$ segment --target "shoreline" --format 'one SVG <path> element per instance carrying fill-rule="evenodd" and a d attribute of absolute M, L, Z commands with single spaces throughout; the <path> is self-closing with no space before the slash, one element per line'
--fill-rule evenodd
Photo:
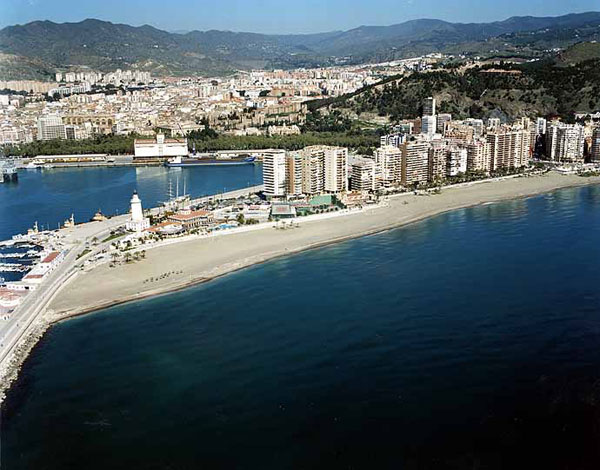
<path fill-rule="evenodd" d="M 56 291 L 48 303 L 38 327 L 24 339 L 22 347 L 16 349 L 8 371 L 0 388 L 0 405 L 4 400 L 6 392 L 16 379 L 23 364 L 38 342 L 52 325 L 119 305 L 172 293 L 214 280 L 244 269 L 270 261 L 339 243 L 400 228 L 456 210 L 513 200 L 526 199 L 559 190 L 600 184 L 600 177 L 587 178 L 553 174 L 540 176 L 522 177 L 498 181 L 485 181 L 470 185 L 443 189 L 441 194 L 422 196 L 407 194 L 390 196 L 383 206 L 362 212 L 345 214 L 332 219 L 308 221 L 298 220 L 302 227 L 288 231 L 265 229 L 233 234 L 213 239 L 196 239 L 150 249 L 148 258 L 138 263 L 110 268 L 104 265 L 72 277 Z M 156 266 L 169 263 L 179 265 L 187 263 L 185 275 L 170 283 L 153 289 L 142 289 L 152 270 L 156 271 Z M 213 258 L 196 263 L 191 255 L 194 250 Z M 394 219 L 395 212 L 410 207 L 407 216 Z M 233 253 L 230 257 L 210 245 L 220 245 L 223 250 L 230 248 Z M 248 249 L 257 253 L 246 256 Z M 288 235 L 294 238 L 294 244 L 290 242 Z M 247 241 L 255 241 L 259 247 L 253 245 Z M 188 270 L 196 268 L 192 275 Z M 329 230 L 339 232 L 329 234 Z M 353 222 L 357 227 L 350 227 Z M 106 295 L 107 291 L 114 295 Z"/>
<path fill-rule="evenodd" d="M 572 181 L 567 184 L 540 191 L 534 190 L 528 193 L 508 196 L 489 201 L 480 201 L 462 205 L 449 207 L 419 214 L 399 222 L 394 222 L 388 225 L 352 233 L 306 245 L 290 250 L 280 251 L 269 254 L 259 255 L 257 259 L 227 268 L 216 274 L 209 276 L 199 276 L 184 282 L 162 288 L 148 290 L 131 295 L 116 298 L 88 307 L 84 307 L 56 312 L 53 317 L 47 318 L 49 326 L 57 323 L 122 304 L 164 295 L 209 282 L 235 272 L 281 258 L 294 255 L 359 238 L 365 237 L 408 226 L 439 215 L 457 210 L 497 203 L 510 200 L 526 199 L 559 190 L 600 184 L 600 178 L 586 178 L 578 177 L 580 181 Z M 364 213 L 350 213 L 341 217 L 355 217 L 364 216 Z M 495 184 L 495 181 L 482 181 L 475 184 Z M 183 243 L 199 243 L 199 240 L 183 241 Z M 393 195 L 391 198 L 399 198 L 407 194 Z M 456 189 L 468 189 L 472 186 L 464 186 Z M 60 290 L 68 286 L 63 286 L 55 295 L 60 295 Z M 436 194 L 431 196 L 416 196 L 419 197 L 436 197 Z M 157 248 L 170 248 L 166 246 Z M 256 232 L 261 233 L 261 229 Z"/>

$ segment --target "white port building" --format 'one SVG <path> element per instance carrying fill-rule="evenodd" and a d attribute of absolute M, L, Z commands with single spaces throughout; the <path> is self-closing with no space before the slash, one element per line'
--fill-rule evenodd
<path fill-rule="evenodd" d="M 176 157 L 188 156 L 188 146 L 187 139 L 183 138 L 174 139 L 170 138 L 168 139 L 162 134 L 157 134 L 156 138 L 148 139 L 135 139 L 134 143 L 135 159 L 164 159 Z"/>

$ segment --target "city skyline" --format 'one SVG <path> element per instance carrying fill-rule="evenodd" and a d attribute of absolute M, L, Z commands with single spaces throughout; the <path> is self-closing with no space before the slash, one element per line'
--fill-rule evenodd
<path fill-rule="evenodd" d="M 4 14 L 0 19 L 0 28 L 16 24 L 23 24 L 38 20 L 47 20 L 59 23 L 80 21 L 90 18 L 139 26 L 146 24 L 172 32 L 185 32 L 195 30 L 220 30 L 274 34 L 292 34 L 313 33 L 352 29 L 363 25 L 374 26 L 385 26 L 423 18 L 430 18 L 459 23 L 480 23 L 501 21 L 513 16 L 554 16 L 598 10 L 598 3 L 592 0 L 575 0 L 567 4 L 556 0 L 543 1 L 537 0 L 526 3 L 510 0 L 502 3 L 471 0 L 457 1 L 426 0 L 418 2 L 411 0 L 377 0 L 368 4 L 355 0 L 331 0 L 325 3 L 312 0 L 305 0 L 301 6 L 286 7 L 273 0 L 245 2 L 238 0 L 225 0 L 217 4 L 200 0 L 175 0 L 166 13 L 162 3 L 155 0 L 143 2 L 136 0 L 125 4 L 112 0 L 82 3 L 71 0 L 59 0 L 44 2 L 37 0 L 0 0 Z M 190 14 L 197 11 L 201 14 Z"/>

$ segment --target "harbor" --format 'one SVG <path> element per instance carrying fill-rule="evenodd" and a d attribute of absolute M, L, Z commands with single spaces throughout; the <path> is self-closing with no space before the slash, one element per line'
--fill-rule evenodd
<path fill-rule="evenodd" d="M 40 230 L 55 230 L 72 214 L 77 222 L 88 221 L 100 210 L 105 216 L 116 216 L 127 213 L 129 199 L 134 188 L 143 194 L 145 203 L 148 207 L 157 207 L 168 198 L 169 185 L 175 193 L 178 180 L 181 192 L 185 186 L 192 199 L 252 187 L 262 183 L 262 165 L 220 166 L 200 166 L 184 168 L 168 168 L 164 166 L 134 166 L 75 168 L 71 167 L 34 170 L 20 169 L 18 184 L 0 184 L 0 240 L 10 240 L 15 233 L 25 233 L 37 219 Z"/>

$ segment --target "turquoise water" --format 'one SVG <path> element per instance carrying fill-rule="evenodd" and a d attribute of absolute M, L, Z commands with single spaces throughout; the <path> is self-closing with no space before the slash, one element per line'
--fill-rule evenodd
<path fill-rule="evenodd" d="M 600 468 L 600 385 L 600 185 L 451 212 L 410 226 L 273 261 L 179 292 L 105 310 L 54 326 L 33 353 L 3 407 L 1 458 L 6 469 L 167 469 L 405 468 L 409 469 Z"/>
<path fill-rule="evenodd" d="M 262 183 L 262 165 L 243 165 L 231 167 L 215 166 L 184 168 L 148 167 L 73 168 L 42 170 L 20 170 L 18 183 L 0 184 L 0 240 L 5 240 L 15 234 L 24 232 L 37 221 L 40 226 L 55 228 L 73 213 L 77 222 L 87 222 L 99 208 L 107 215 L 123 213 L 129 210 L 129 202 L 133 190 L 137 189 L 145 207 L 153 207 L 166 200 L 170 183 L 175 194 L 178 180 L 180 194 L 185 189 L 193 197 L 234 190 Z"/>

